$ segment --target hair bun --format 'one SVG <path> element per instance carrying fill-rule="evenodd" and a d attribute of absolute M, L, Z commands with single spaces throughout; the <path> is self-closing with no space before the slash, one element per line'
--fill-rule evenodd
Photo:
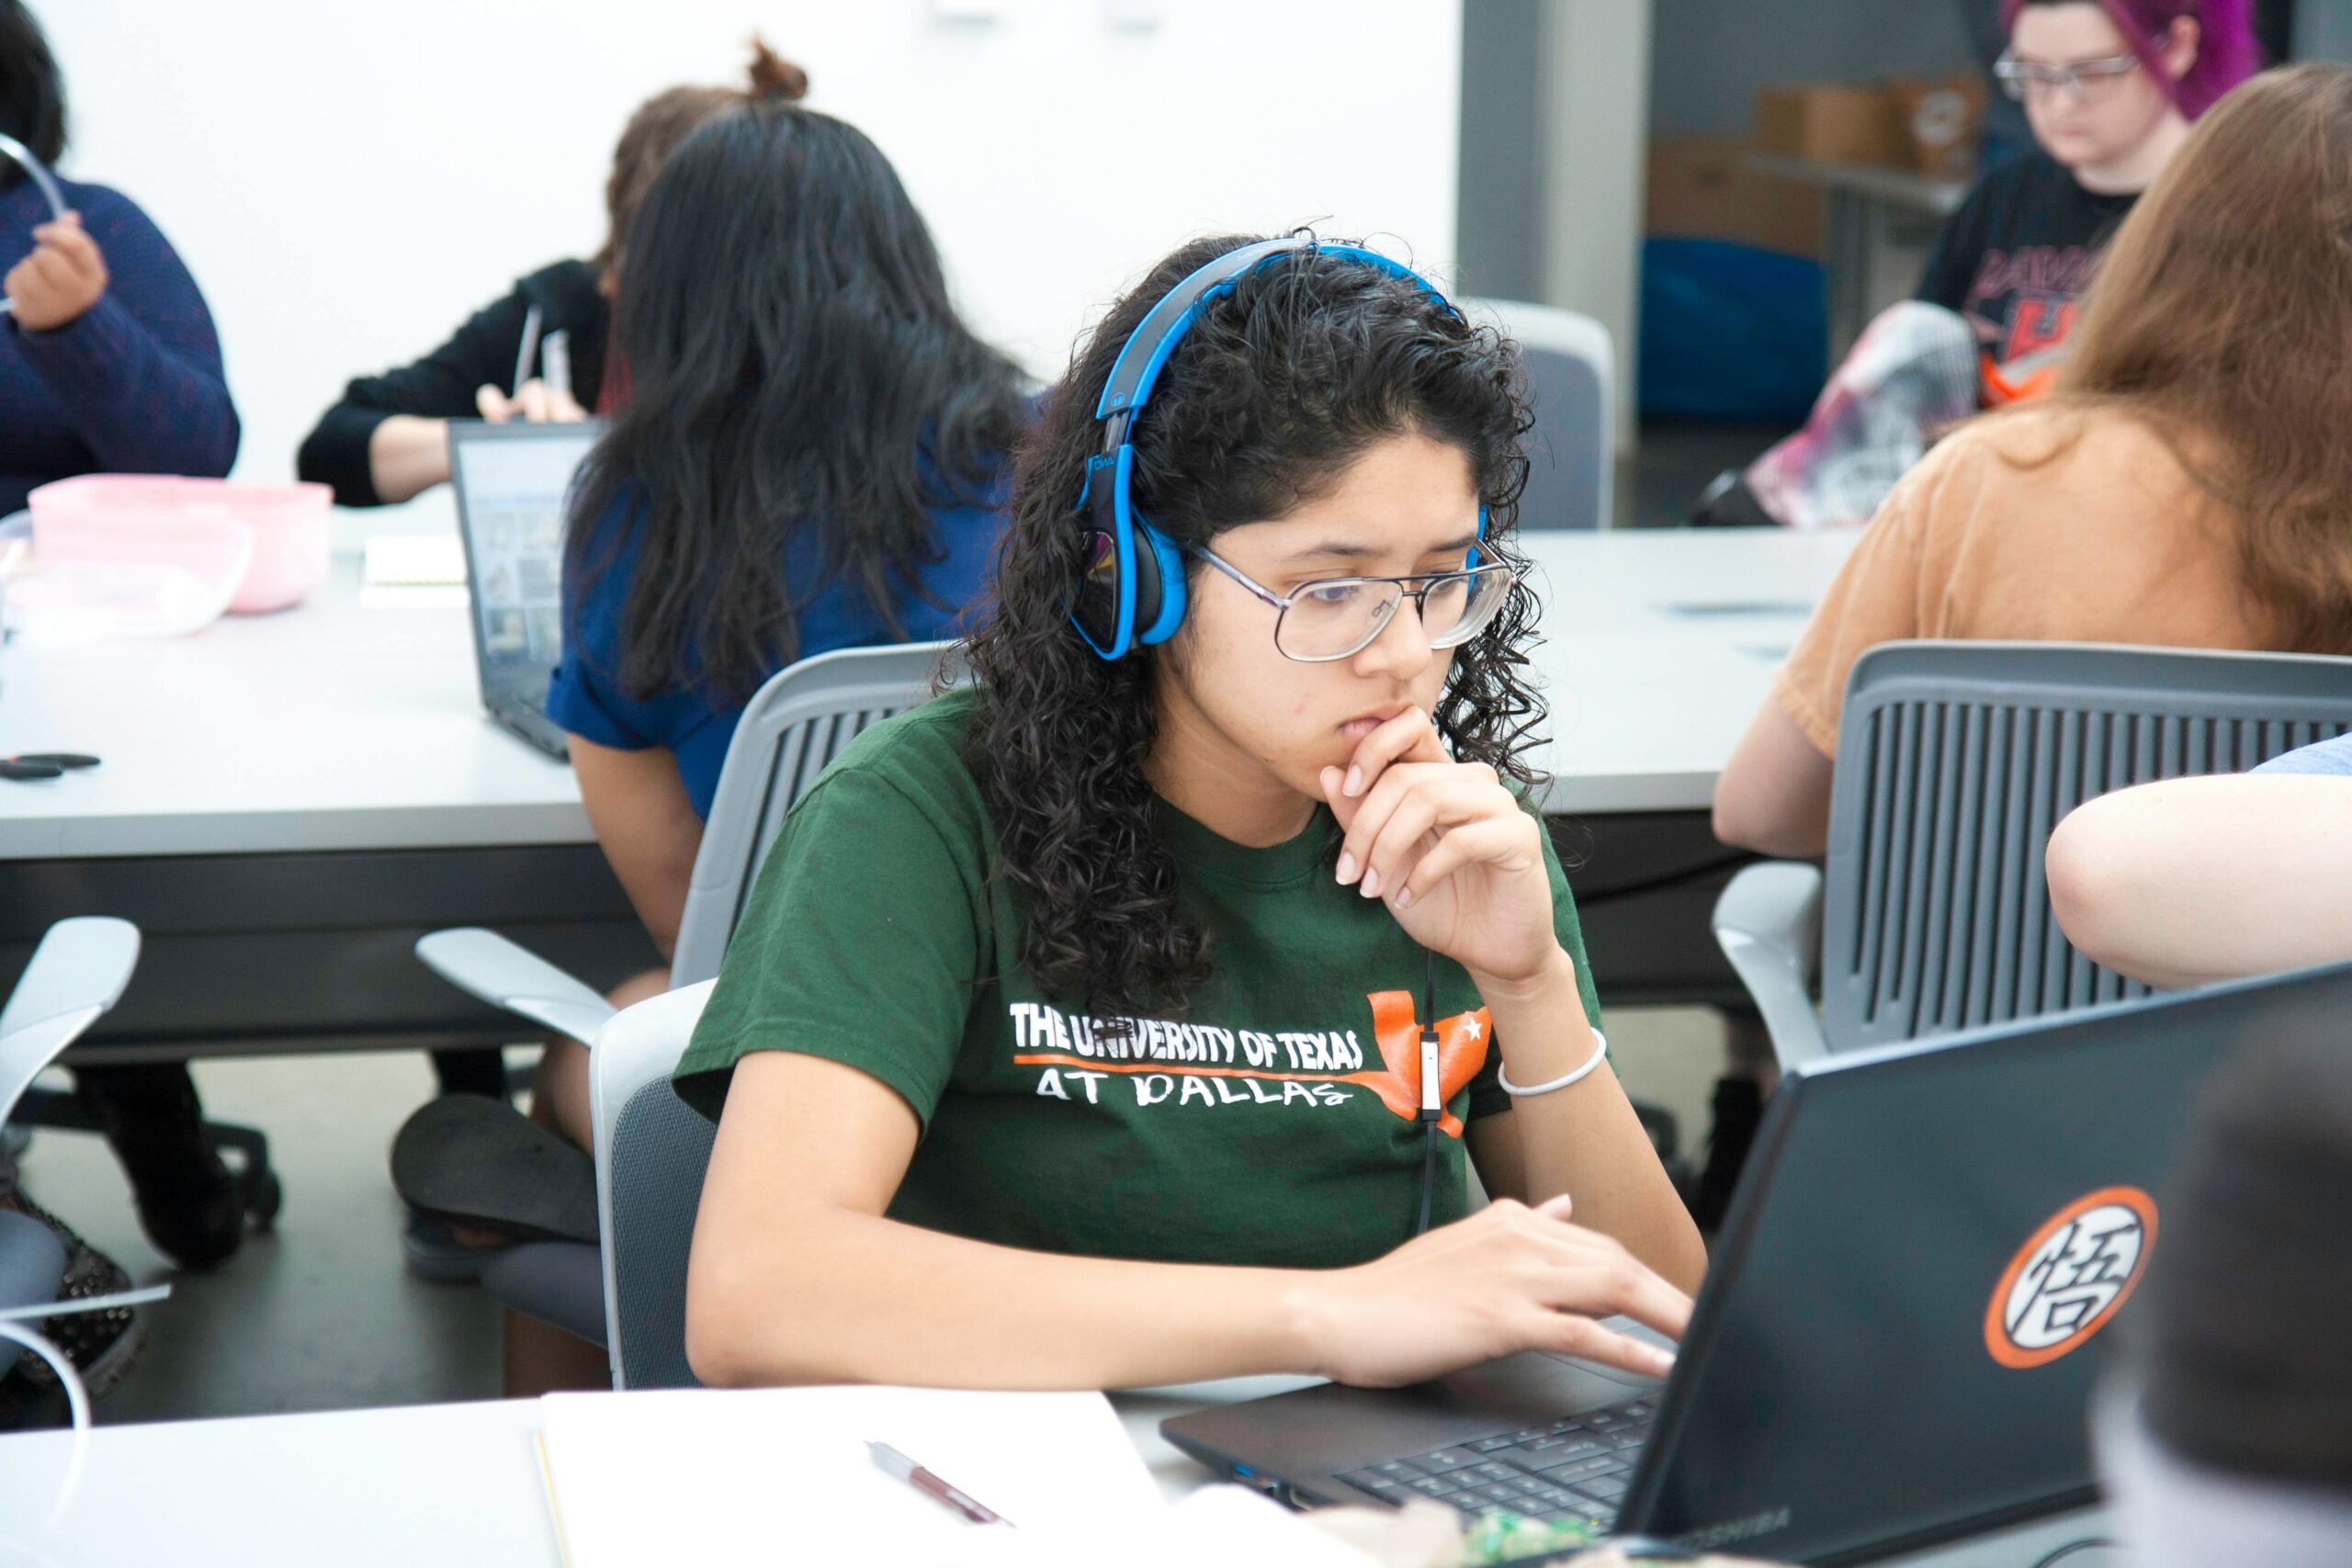
<path fill-rule="evenodd" d="M 808 78 L 805 69 L 776 53 L 756 32 L 749 41 L 753 54 L 748 69 L 749 96 L 754 99 L 793 102 L 802 100 L 808 93 Z"/>

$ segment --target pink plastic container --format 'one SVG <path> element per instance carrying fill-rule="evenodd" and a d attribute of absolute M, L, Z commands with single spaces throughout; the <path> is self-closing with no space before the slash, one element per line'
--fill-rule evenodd
<path fill-rule="evenodd" d="M 268 612 L 296 604 L 324 581 L 330 561 L 330 488 L 317 483 L 261 484 L 186 477 L 83 475 L 40 486 L 29 494 L 34 557 L 42 566 L 63 561 L 121 561 L 185 566 L 202 572 L 220 558 L 218 542 L 222 522 L 239 525 L 252 536 L 251 558 L 226 607 L 232 613 Z"/>

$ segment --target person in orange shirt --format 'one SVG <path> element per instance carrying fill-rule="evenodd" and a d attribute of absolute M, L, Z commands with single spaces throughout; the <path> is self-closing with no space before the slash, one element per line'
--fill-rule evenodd
<path fill-rule="evenodd" d="M 2088 298 L 2066 367 L 2048 399 L 1978 419 L 1944 441 L 1891 494 L 1832 585 L 1717 783 L 1713 827 L 1724 841 L 1781 856 L 1823 852 L 1841 705 L 1853 662 L 1875 644 L 1906 638 L 2046 639 L 2352 654 L 2352 392 L 2342 360 L 2352 333 L 2352 254 L 2345 246 L 2342 213 L 2352 208 L 2352 68 L 2315 62 L 2268 73 L 2240 87 L 2203 119 L 2120 231 Z"/>

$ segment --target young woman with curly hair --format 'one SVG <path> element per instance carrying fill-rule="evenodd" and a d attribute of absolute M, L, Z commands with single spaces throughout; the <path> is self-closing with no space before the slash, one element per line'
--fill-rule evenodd
<path fill-rule="evenodd" d="M 974 681 L 863 735 L 786 818 L 678 1077 L 682 1094 L 719 1121 L 689 1273 L 688 1352 L 705 1382 L 883 1381 L 928 1384 L 1105 1387 L 1281 1371 L 1396 1384 L 1530 1348 L 1569 1349 L 1651 1372 L 1668 1358 L 1597 1321 L 1621 1312 L 1676 1335 L 1704 1264 L 1699 1240 L 1604 1059 L 1573 902 L 1528 796 L 1530 598 L 1511 541 L 1528 417 L 1517 355 L 1411 276 L 1357 249 L 1293 238 L 1204 296 L 1125 431 L 1136 533 L 1182 587 L 1117 660 L 1079 587 L 1102 569 L 1105 434 L 1096 406 L 1127 339 L 1172 289 L 1253 240 L 1194 242 L 1159 264 L 1081 345 L 1018 461 L 992 609 L 968 645 Z M 1442 1102 L 1420 1114 L 1425 1025 Z M 1464 1218 L 1470 1163 L 1498 1202 Z"/>

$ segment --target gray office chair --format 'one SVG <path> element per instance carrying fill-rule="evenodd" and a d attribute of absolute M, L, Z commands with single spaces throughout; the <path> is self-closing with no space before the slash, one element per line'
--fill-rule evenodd
<path fill-rule="evenodd" d="M 831 652 L 796 663 L 770 679 L 748 704 L 729 749 L 695 866 L 672 964 L 673 989 L 712 979 L 759 869 L 786 811 L 841 750 L 867 727 L 927 699 L 937 682 L 960 678 L 961 666 L 952 643 L 929 643 Z M 618 1331 L 618 1299 L 641 1275 L 615 1269 L 630 1229 L 642 1208 L 684 1217 L 675 1254 L 675 1359 L 660 1364 L 670 1382 L 650 1384 L 631 1375 L 636 1387 L 691 1383 L 682 1355 L 684 1255 L 713 1129 L 671 1093 L 665 1080 L 632 1085 L 633 1100 L 614 1111 L 614 1146 L 607 1147 L 607 1118 L 596 1111 L 600 1221 L 605 1247 L 544 1241 L 503 1249 L 484 1262 L 481 1283 L 501 1303 L 606 1347 L 619 1383 L 632 1346 Z M 616 1010 L 593 988 L 493 931 L 466 928 L 430 933 L 416 943 L 418 958 L 459 988 L 560 1033 L 591 1043 L 592 1086 L 603 1082 L 595 1040 Z M 617 1172 L 623 1198 L 614 1204 L 605 1192 Z M 647 1269 L 647 1289 L 661 1287 Z"/>
<path fill-rule="evenodd" d="M 664 993 L 620 1012 L 601 1030 L 591 1052 L 592 1104 L 595 1132 L 599 1222 L 604 1235 L 602 1295 L 606 1310 L 607 1346 L 617 1389 L 694 1387 L 698 1383 L 685 1357 L 685 1274 L 705 1171 L 714 1139 L 714 1128 L 676 1097 L 669 1082 L 716 984 L 707 980 Z"/>
<path fill-rule="evenodd" d="M 2143 996 L 2148 987 L 2093 964 L 2068 942 L 2052 915 L 2042 858 L 2052 828 L 2082 800 L 2132 784 L 2185 774 L 2243 771 L 2287 750 L 2352 729 L 2352 660 L 2051 643 L 1899 642 L 1872 649 L 1855 664 L 1842 714 L 1826 874 L 1806 863 L 1772 863 L 1747 868 L 1724 891 L 1712 918 L 1717 940 L 1762 1013 L 1782 1063 Z M 1809 980 L 1818 972 L 1821 1003 L 1816 1015 Z"/>
<path fill-rule="evenodd" d="M 47 930 L 0 1014 L 0 1124 L 5 1124 L 40 1073 L 119 999 L 137 964 L 141 935 L 131 923 L 111 918 L 85 917 L 60 920 Z M 63 1247 L 49 1226 L 15 1211 L 0 1210 L 0 1314 L 57 1301 L 67 1261 Z M 0 1351 L 0 1374 L 14 1353 Z"/>
<path fill-rule="evenodd" d="M 1613 502 L 1615 397 L 1614 353 L 1607 330 L 1596 320 L 1565 309 L 1514 301 L 1470 299 L 1462 302 L 1471 318 L 1493 323 L 1520 345 L 1532 400 L 1534 424 L 1525 439 L 1530 468 L 1518 515 L 1521 527 L 1531 530 L 1600 529 L 1611 526 Z"/>

